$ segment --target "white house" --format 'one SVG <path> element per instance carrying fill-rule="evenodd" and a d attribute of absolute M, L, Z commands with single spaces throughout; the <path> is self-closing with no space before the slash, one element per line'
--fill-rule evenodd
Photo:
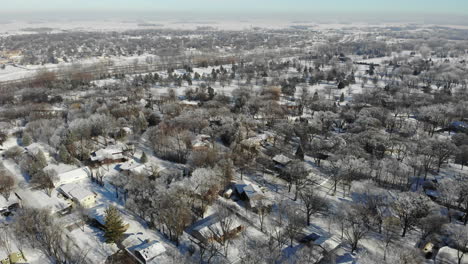
<path fill-rule="evenodd" d="M 90 155 L 90 160 L 97 163 L 104 164 L 109 164 L 117 162 L 122 162 L 126 160 L 126 159 L 124 155 L 124 147 L 123 147 L 119 145 L 110 145 L 105 148 L 97 150 Z"/>
<path fill-rule="evenodd" d="M 458 256 L 461 256 L 456 249 L 446 246 L 445 246 L 441 248 L 440 249 L 437 254 L 435 259 L 435 263 L 440 264 L 446 264 L 459 263 L 458 260 Z M 464 254 L 461 260 L 460 264 L 468 264 L 468 255 Z"/>
<path fill-rule="evenodd" d="M 91 177 L 92 173 L 89 167 L 80 167 L 82 168 L 75 169 L 62 173 L 58 174 L 58 177 L 56 182 L 54 182 L 55 186 L 58 186 L 71 183 L 77 182 Z"/>
<path fill-rule="evenodd" d="M 40 209 L 49 209 L 53 213 L 59 213 L 66 212 L 71 206 L 63 200 L 57 197 L 57 192 L 54 190 L 52 191 L 51 196 L 47 195 L 44 191 L 27 189 L 18 189 L 15 191 L 15 195 L 18 199 L 22 207 L 28 207 Z"/>
<path fill-rule="evenodd" d="M 188 233 L 200 241 L 205 243 L 213 240 L 220 239 L 225 239 L 217 236 L 222 235 L 220 230 L 222 230 L 221 223 L 226 220 L 228 216 L 222 216 L 218 214 L 214 214 L 207 217 L 196 222 L 188 231 Z M 237 218 L 232 218 L 232 224 L 226 235 L 234 235 L 239 233 L 244 230 L 244 226 L 235 219 Z"/>
<path fill-rule="evenodd" d="M 74 183 L 71 183 L 60 186 L 59 191 L 67 198 L 71 200 L 75 203 L 80 205 L 85 208 L 89 208 L 93 206 L 95 204 L 96 200 L 97 194 L 86 189 Z"/>
<path fill-rule="evenodd" d="M 140 263 L 146 264 L 155 263 L 159 263 L 154 259 L 167 251 L 161 242 L 154 240 L 150 241 L 149 239 L 142 239 L 132 234 L 132 236 L 126 239 L 123 243 L 127 252 L 132 256 Z"/>
<path fill-rule="evenodd" d="M 132 172 L 141 173 L 145 170 L 146 166 L 143 164 L 138 163 L 133 160 L 131 160 L 122 164 L 118 167 L 120 172 Z"/>
<path fill-rule="evenodd" d="M 292 161 L 291 159 L 282 154 L 281 154 L 274 156 L 272 160 L 277 164 L 277 166 L 285 167 L 286 166 Z"/>

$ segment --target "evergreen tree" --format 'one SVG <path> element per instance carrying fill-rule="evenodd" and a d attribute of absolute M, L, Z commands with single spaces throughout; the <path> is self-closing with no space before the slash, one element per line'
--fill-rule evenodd
<path fill-rule="evenodd" d="M 317 91 L 315 91 L 313 96 L 312 101 L 314 101 L 314 102 L 319 100 L 319 97 Z"/>
<path fill-rule="evenodd" d="M 297 159 L 298 157 L 298 159 L 303 161 L 304 159 L 304 153 L 303 149 L 301 145 L 299 145 L 297 149 L 295 155 Z"/>
<path fill-rule="evenodd" d="M 126 231 L 127 227 L 124 225 L 119 212 L 116 207 L 112 206 L 109 206 L 105 211 L 105 219 L 104 232 L 105 230 L 104 236 L 106 243 L 116 243 L 120 241 L 123 237 L 124 232 Z"/>
<path fill-rule="evenodd" d="M 32 143 L 32 139 L 30 135 L 28 133 L 24 132 L 22 136 L 22 145 L 26 147 L 27 146 L 28 146 Z"/>
<path fill-rule="evenodd" d="M 346 85 L 344 81 L 343 81 L 339 82 L 339 83 L 337 88 L 340 89 L 344 89 Z"/>
<path fill-rule="evenodd" d="M 148 160 L 147 156 L 145 152 L 144 151 L 140 159 L 141 164 L 142 163 L 146 163 Z"/>
<path fill-rule="evenodd" d="M 215 93 L 214 89 L 210 86 L 209 85 L 208 90 L 209 100 L 212 100 L 214 98 L 215 94 Z"/>
<path fill-rule="evenodd" d="M 47 160 L 43 151 L 41 150 L 40 149 L 36 156 L 36 160 L 38 167 L 43 168 L 45 168 L 47 165 Z"/>
<path fill-rule="evenodd" d="M 344 93 L 341 93 L 340 99 L 339 100 L 340 102 L 344 102 L 345 98 L 344 97 Z"/>
<path fill-rule="evenodd" d="M 58 156 L 60 161 L 66 164 L 70 164 L 72 161 L 71 155 L 70 155 L 68 151 L 64 145 L 61 145 L 59 149 Z"/>

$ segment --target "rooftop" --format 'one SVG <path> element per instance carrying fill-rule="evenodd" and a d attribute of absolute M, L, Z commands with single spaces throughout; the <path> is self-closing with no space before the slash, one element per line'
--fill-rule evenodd
<path fill-rule="evenodd" d="M 157 256 L 163 254 L 166 250 L 164 246 L 159 242 L 155 240 L 152 241 L 147 243 L 144 240 L 143 242 L 127 249 L 131 250 L 130 251 L 138 252 L 141 257 L 147 262 L 151 260 Z"/>
<path fill-rule="evenodd" d="M 69 183 L 71 184 L 67 184 L 60 186 L 60 190 L 70 198 L 73 198 L 79 201 L 80 201 L 90 196 L 94 196 L 96 194 L 74 183 Z"/>
<path fill-rule="evenodd" d="M 122 146 L 114 145 L 110 145 L 112 146 L 107 146 L 106 148 L 100 149 L 91 154 L 90 159 L 93 161 L 100 161 L 108 159 L 111 160 L 115 160 L 122 159 L 124 158 L 123 154 L 123 150 Z"/>
<path fill-rule="evenodd" d="M 280 155 L 277 155 L 273 157 L 273 161 L 274 161 L 283 165 L 285 165 L 289 163 L 290 161 L 291 163 L 291 159 L 287 157 L 282 154 L 278 154 Z"/>
<path fill-rule="evenodd" d="M 62 183 L 69 183 L 82 180 L 91 177 L 91 172 L 90 168 L 86 167 L 80 167 L 82 168 L 75 169 L 59 174 L 58 173 L 59 182 Z"/>
<path fill-rule="evenodd" d="M 131 160 L 124 163 L 119 166 L 119 169 L 123 171 L 133 171 L 140 172 L 144 170 L 146 166 L 143 164 L 138 163 L 133 160 Z"/>

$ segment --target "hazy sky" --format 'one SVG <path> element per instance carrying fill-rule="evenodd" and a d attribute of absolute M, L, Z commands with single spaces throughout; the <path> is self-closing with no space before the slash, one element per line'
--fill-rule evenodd
<path fill-rule="evenodd" d="M 234 13 L 238 12 L 259 13 L 329 13 L 341 14 L 346 13 L 354 14 L 358 13 L 405 14 L 443 14 L 468 15 L 468 0 L 0 0 L 1 12 L 8 13 L 55 11 L 108 11 L 112 12 L 119 11 L 167 11 L 219 13 Z"/>

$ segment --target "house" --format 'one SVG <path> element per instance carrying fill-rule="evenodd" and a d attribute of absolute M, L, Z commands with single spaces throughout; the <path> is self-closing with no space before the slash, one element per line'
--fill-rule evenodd
<path fill-rule="evenodd" d="M 160 263 L 155 261 L 155 258 L 161 255 L 167 251 L 160 241 L 153 240 L 151 241 L 147 239 L 140 239 L 137 235 L 133 235 L 123 241 L 123 243 L 127 252 L 131 256 L 138 262 L 143 264 L 156 263 Z"/>
<path fill-rule="evenodd" d="M 59 190 L 66 198 L 71 200 L 74 203 L 79 205 L 85 208 L 89 208 L 93 206 L 95 204 L 96 200 L 97 194 L 86 189 L 74 183 L 71 183 L 60 186 Z"/>
<path fill-rule="evenodd" d="M 73 211 L 73 212 L 57 218 L 57 223 L 69 231 L 72 231 L 77 228 L 81 226 L 82 227 L 86 222 L 86 220 L 81 213 L 77 211 Z"/>
<path fill-rule="evenodd" d="M 10 253 L 8 256 L 0 258 L 0 263 L 3 264 L 25 264 L 27 263 L 26 259 L 23 254 L 24 253 L 18 252 L 12 252 L 14 253 Z"/>
<path fill-rule="evenodd" d="M 115 163 L 124 162 L 127 160 L 124 155 L 124 151 L 123 147 L 116 145 L 110 145 L 112 146 L 107 146 L 106 148 L 98 150 L 90 154 L 90 159 L 92 163 L 98 165 L 111 164 Z"/>
<path fill-rule="evenodd" d="M 128 175 L 131 173 L 141 173 L 145 171 L 146 167 L 146 165 L 144 164 L 138 163 L 135 161 L 134 160 L 130 160 L 118 166 L 118 170 L 123 173 L 127 175 Z"/>
<path fill-rule="evenodd" d="M 104 227 L 105 225 L 105 215 L 106 205 L 102 204 L 101 204 L 97 206 L 89 209 L 87 212 L 89 218 L 93 220 L 99 226 Z"/>
<path fill-rule="evenodd" d="M 426 258 L 428 259 L 432 258 L 433 252 L 434 254 L 434 249 L 435 245 L 433 243 L 429 242 L 428 242 L 424 247 L 422 250 Z"/>
<path fill-rule="evenodd" d="M 258 201 L 262 200 L 264 197 L 262 193 L 256 188 L 251 184 L 246 185 L 248 184 L 240 183 L 242 184 L 235 184 L 235 191 L 237 195 L 238 195 L 240 199 L 246 202 L 246 206 L 250 209 L 255 209 L 257 206 Z"/>
<path fill-rule="evenodd" d="M 280 105 L 285 108 L 290 110 L 294 110 L 299 108 L 299 104 L 297 102 L 287 101 L 284 101 L 280 102 Z"/>
<path fill-rule="evenodd" d="M 63 215 L 70 211 L 70 204 L 64 201 L 57 196 L 57 192 L 54 190 L 52 191 L 50 196 L 46 194 L 46 192 L 40 190 L 22 189 L 18 189 L 15 191 L 15 195 L 18 199 L 21 207 L 27 207 L 41 209 L 49 209 L 53 215 L 55 213 Z"/>
<path fill-rule="evenodd" d="M 335 263 L 332 259 L 336 259 L 337 253 L 337 248 L 331 251 L 329 251 L 317 244 L 310 241 L 305 242 L 308 239 L 317 239 L 321 237 L 313 232 L 312 234 L 302 239 L 301 238 L 301 243 L 303 243 L 307 245 L 306 247 L 299 247 L 298 251 L 299 250 L 307 250 L 310 257 L 308 260 L 309 262 L 307 263 Z"/>
<path fill-rule="evenodd" d="M 192 142 L 192 149 L 195 150 L 205 150 L 213 147 L 210 141 L 211 137 L 209 135 L 205 135 L 201 134 L 202 135 L 197 135 L 197 136 Z"/>
<path fill-rule="evenodd" d="M 251 137 L 241 141 L 241 145 L 244 149 L 251 150 L 257 150 L 264 144 L 270 141 L 271 141 L 272 137 L 271 135 L 264 133 L 265 134 L 260 134 L 254 137 Z"/>
<path fill-rule="evenodd" d="M 0 213 L 3 213 L 12 209 L 16 209 L 19 204 L 18 198 L 12 193 L 11 193 L 8 200 L 7 201 L 3 195 L 0 195 Z"/>
<path fill-rule="evenodd" d="M 276 165 L 275 167 L 279 169 L 285 168 L 292 160 L 284 155 L 283 154 L 279 154 L 279 155 L 274 156 L 272 160 L 274 161 Z"/>
<path fill-rule="evenodd" d="M 223 222 L 227 220 L 229 216 L 222 216 L 218 214 L 214 214 L 200 220 L 193 224 L 187 232 L 188 233 L 201 242 L 206 243 L 215 240 L 229 239 L 231 237 L 236 235 L 246 228 L 233 218 L 231 223 L 229 232 L 228 230 L 225 235 L 229 235 L 229 237 L 221 237 L 221 232 L 218 231 L 223 230 L 221 226 Z"/>
<path fill-rule="evenodd" d="M 468 124 L 467 122 L 459 121 L 454 121 L 456 122 L 452 122 L 449 126 L 449 128 L 451 131 L 458 132 L 468 132 Z"/>
<path fill-rule="evenodd" d="M 44 146 L 39 143 L 35 143 L 37 142 L 30 144 L 29 146 L 25 147 L 26 152 L 32 156 L 36 156 L 41 150 L 46 158 L 46 159 L 50 159 L 50 156 L 48 152 L 44 147 Z"/>
<path fill-rule="evenodd" d="M 461 260 L 461 262 L 458 262 L 458 257 L 459 255 L 458 250 L 447 246 L 441 247 L 437 254 L 435 259 L 435 263 L 440 264 L 454 264 L 452 263 L 468 264 L 468 255 L 464 254 Z"/>
<path fill-rule="evenodd" d="M 89 167 L 82 167 L 80 168 L 75 169 L 62 173 L 58 174 L 58 176 L 56 182 L 54 182 L 55 186 L 59 186 L 61 185 L 73 183 L 87 179 L 92 177 L 92 172 Z"/>
<path fill-rule="evenodd" d="M 337 250 L 340 247 L 341 243 L 340 239 L 338 237 L 334 236 L 320 236 L 320 237 L 315 240 L 314 240 L 313 244 L 318 246 L 322 248 L 327 252 L 333 252 Z"/>
<path fill-rule="evenodd" d="M 183 100 L 179 102 L 179 105 L 183 108 L 188 109 L 186 108 L 193 109 L 197 108 L 199 107 L 199 103 L 197 101 Z"/>

